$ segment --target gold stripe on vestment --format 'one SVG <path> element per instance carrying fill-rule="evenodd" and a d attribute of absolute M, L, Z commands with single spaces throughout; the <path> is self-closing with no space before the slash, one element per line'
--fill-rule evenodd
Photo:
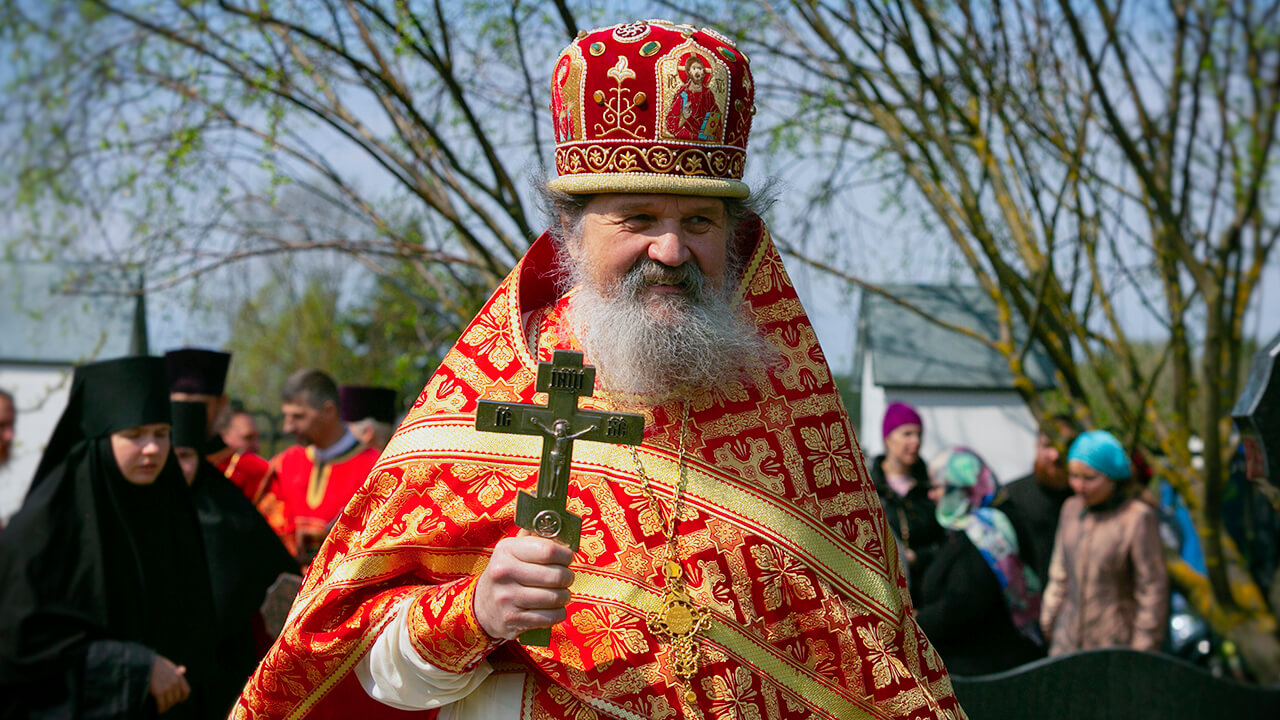
<path fill-rule="evenodd" d="M 723 474 L 711 472 L 709 466 L 690 457 L 685 502 L 713 516 L 767 538 L 804 561 L 815 573 L 882 619 L 897 624 L 902 618 L 901 596 L 882 559 L 874 557 L 835 535 L 827 525 L 760 489 Z M 421 462 L 480 462 L 538 467 L 541 449 L 541 437 L 506 435 L 500 443 L 474 430 L 474 418 L 469 415 L 435 415 L 402 428 L 387 447 L 375 470 Z M 586 442 L 574 446 L 574 471 L 600 473 L 618 482 L 638 484 L 629 450 L 620 445 Z M 675 451 L 644 445 L 639 450 L 645 454 L 645 465 L 655 490 L 671 496 L 672 485 L 659 479 L 678 477 L 679 465 Z"/>
<path fill-rule="evenodd" d="M 870 698 L 858 698 L 822 680 L 811 671 L 736 623 L 730 623 L 712 610 L 711 620 L 706 630 L 698 635 L 699 640 L 712 644 L 737 659 L 754 672 L 763 673 L 791 696 L 822 716 L 844 720 L 863 718 L 882 718 Z M 427 566 L 442 574 L 459 576 L 480 571 L 488 559 L 488 554 L 469 549 L 445 552 L 435 548 L 408 543 L 392 548 L 361 551 L 352 555 L 337 569 L 335 581 L 325 586 L 363 585 L 388 567 L 386 558 L 412 549 L 420 551 Z M 605 604 L 645 617 L 659 609 L 662 601 L 659 590 L 638 583 L 635 579 L 583 564 L 572 563 L 575 579 L 570 589 L 575 602 Z M 363 657 L 392 615 L 388 613 L 362 639 L 329 677 L 287 716 L 292 720 L 303 716 Z M 418 593 L 411 593 L 394 601 L 398 604 Z M 593 698 L 581 697 L 583 701 L 594 705 Z"/>
<path fill-rule="evenodd" d="M 843 720 L 886 717 L 875 709 L 872 699 L 855 697 L 818 677 L 811 671 L 735 623 L 727 622 L 713 610 L 708 628 L 697 636 L 699 640 L 715 645 L 728 654 L 737 658 L 754 672 L 761 673 L 820 716 Z M 662 604 L 661 593 L 656 589 L 640 585 L 633 579 L 593 567 L 572 564 L 576 579 L 570 589 L 576 602 L 590 601 L 626 608 L 643 618 L 658 610 Z"/>

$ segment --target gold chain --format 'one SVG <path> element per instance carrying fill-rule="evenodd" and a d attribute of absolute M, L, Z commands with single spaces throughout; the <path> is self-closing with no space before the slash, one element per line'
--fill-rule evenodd
<path fill-rule="evenodd" d="M 650 479 L 645 470 L 635 445 L 630 447 L 643 492 L 662 525 L 666 541 L 666 557 L 663 561 L 661 574 L 665 580 L 662 603 L 647 618 L 650 631 L 667 641 L 669 662 L 679 682 L 685 685 L 685 692 L 680 695 L 691 706 L 698 697 L 689 684 L 698 667 L 701 648 L 695 636 L 710 623 L 709 610 L 694 605 L 687 591 L 683 568 L 679 553 L 679 536 L 675 529 L 683 508 L 688 476 L 687 460 L 685 454 L 689 410 L 687 400 L 683 407 L 678 453 L 679 476 L 670 514 L 664 513 L 662 505 L 650 486 Z"/>

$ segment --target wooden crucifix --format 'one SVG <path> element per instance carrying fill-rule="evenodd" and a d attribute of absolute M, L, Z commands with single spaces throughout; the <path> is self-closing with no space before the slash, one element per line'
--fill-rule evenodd
<path fill-rule="evenodd" d="M 476 416 L 476 430 L 542 436 L 543 442 L 535 496 L 523 491 L 517 497 L 515 524 L 539 536 L 557 540 L 576 552 L 579 546 L 582 519 L 565 508 L 571 463 L 573 442 L 579 440 L 637 445 L 643 441 L 644 419 L 640 414 L 578 409 L 578 397 L 593 395 L 595 368 L 583 365 L 581 352 L 556 350 L 552 362 L 538 363 L 536 391 L 548 393 L 548 406 L 479 400 Z M 523 632 L 518 639 L 524 645 L 545 647 L 549 644 L 550 627 Z"/>

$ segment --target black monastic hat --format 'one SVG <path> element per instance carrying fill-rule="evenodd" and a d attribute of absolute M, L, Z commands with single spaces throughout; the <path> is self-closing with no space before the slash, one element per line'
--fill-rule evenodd
<path fill-rule="evenodd" d="M 167 368 L 170 392 L 218 396 L 223 395 L 231 354 L 219 351 L 197 348 L 181 348 L 166 352 L 164 358 Z"/>
<path fill-rule="evenodd" d="M 171 405 L 172 420 L 171 441 L 172 446 L 176 448 L 190 448 L 201 449 L 205 448 L 208 438 L 207 429 L 207 407 L 203 402 L 193 401 L 173 401 Z"/>
<path fill-rule="evenodd" d="M 344 422 L 355 422 L 369 418 L 394 425 L 396 418 L 396 391 L 390 388 L 370 386 L 345 385 L 339 388 L 341 417 Z"/>
<path fill-rule="evenodd" d="M 169 391 L 164 380 L 165 360 L 152 356 L 130 356 L 78 366 L 74 372 L 68 402 L 45 449 L 36 473 L 32 488 L 78 444 L 87 439 L 102 437 L 121 430 L 144 425 L 171 422 Z"/>
<path fill-rule="evenodd" d="M 168 391 L 163 380 L 165 367 L 163 359 L 153 356 L 130 356 L 83 365 L 75 369 L 72 383 L 74 400 L 68 408 L 79 413 L 79 428 L 84 437 L 100 437 L 117 431 L 148 424 L 171 422 Z"/>

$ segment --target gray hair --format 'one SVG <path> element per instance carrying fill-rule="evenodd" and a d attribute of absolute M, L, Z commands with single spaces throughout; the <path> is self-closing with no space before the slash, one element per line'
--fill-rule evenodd
<path fill-rule="evenodd" d="M 284 403 L 303 403 L 315 409 L 320 409 L 326 401 L 332 402 L 336 408 L 340 408 L 340 399 L 337 385 L 329 375 L 317 369 L 303 369 L 297 371 L 288 377 L 282 386 L 281 397 Z"/>

